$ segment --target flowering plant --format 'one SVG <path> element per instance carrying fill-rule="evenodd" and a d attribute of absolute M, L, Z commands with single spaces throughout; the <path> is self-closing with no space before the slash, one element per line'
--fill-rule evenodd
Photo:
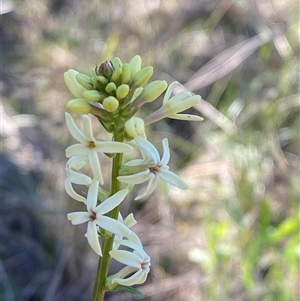
<path fill-rule="evenodd" d="M 185 91 L 181 92 L 170 98 L 172 92 L 177 83 L 173 83 L 168 87 L 167 82 L 158 80 L 147 84 L 153 73 L 152 66 L 142 68 L 141 58 L 137 54 L 127 63 L 122 63 L 119 58 L 115 58 L 111 61 L 106 61 L 92 71 L 91 77 L 71 69 L 64 73 L 64 79 L 67 86 L 75 98 L 67 102 L 66 107 L 71 111 L 82 115 L 82 130 L 78 127 L 70 114 L 65 112 L 66 123 L 71 135 L 79 142 L 66 148 L 66 155 L 69 159 L 66 166 L 67 176 L 65 183 L 66 192 L 74 199 L 86 204 L 86 211 L 69 213 L 68 218 L 74 226 L 87 222 L 87 231 L 85 236 L 92 249 L 99 255 L 99 264 L 95 281 L 92 301 L 103 301 L 105 291 L 124 289 L 133 292 L 139 292 L 130 286 L 144 283 L 150 270 L 150 257 L 144 250 L 141 241 L 137 235 L 130 229 L 136 222 L 131 213 L 124 220 L 119 210 L 119 206 L 133 189 L 134 185 L 148 182 L 144 192 L 135 197 L 135 200 L 147 198 L 158 186 L 164 198 L 168 196 L 170 184 L 186 190 L 189 186 L 179 177 L 169 169 L 170 152 L 167 138 L 162 139 L 163 153 L 161 157 L 155 147 L 147 138 L 144 127 L 165 117 L 193 121 L 203 120 L 198 116 L 178 113 L 191 107 L 200 101 L 200 97 Z M 149 115 L 145 119 L 136 116 L 141 106 L 158 98 L 166 90 L 161 108 Z M 104 179 L 101 169 L 101 157 L 105 154 L 112 159 L 111 186 L 110 192 L 101 187 L 104 183 Z M 112 139 L 108 141 L 95 139 L 92 123 L 92 118 L 98 120 L 105 131 L 111 134 Z M 118 273 L 108 276 L 109 265 L 111 257 L 125 265 Z M 135 148 L 139 148 L 142 159 L 135 159 L 123 164 L 123 158 Z M 74 184 L 83 185 L 88 187 L 87 195 L 80 195 L 73 188 Z M 91 176 L 84 173 L 81 169 L 87 164 L 91 167 Z M 123 245 L 131 250 L 122 250 Z"/>

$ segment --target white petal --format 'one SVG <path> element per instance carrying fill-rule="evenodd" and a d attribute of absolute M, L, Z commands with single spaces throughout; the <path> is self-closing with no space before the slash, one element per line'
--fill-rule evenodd
<path fill-rule="evenodd" d="M 97 214 L 98 215 L 102 215 L 109 212 L 110 211 L 119 205 L 124 199 L 128 193 L 128 189 L 122 189 L 113 195 L 106 199 L 106 200 L 96 207 L 95 211 Z"/>
<path fill-rule="evenodd" d="M 86 140 L 84 135 L 77 126 L 74 121 L 72 117 L 69 113 L 66 112 L 65 115 L 66 120 L 66 124 L 72 136 L 78 141 L 82 143 L 85 143 Z"/>
<path fill-rule="evenodd" d="M 173 119 L 189 121 L 201 121 L 204 119 L 201 117 L 196 115 L 184 114 L 168 114 L 168 116 L 166 117 Z"/>
<path fill-rule="evenodd" d="M 104 182 L 102 174 L 101 169 L 99 158 L 97 153 L 95 149 L 94 149 L 89 152 L 89 163 L 93 173 L 94 177 L 99 181 L 102 186 Z"/>
<path fill-rule="evenodd" d="M 130 235 L 127 236 L 128 240 L 122 239 L 117 240 L 117 243 L 130 248 L 135 251 L 139 251 L 138 252 L 140 258 L 144 258 L 144 254 L 146 254 L 144 250 L 141 242 L 137 235 L 132 231 L 131 230 Z"/>
<path fill-rule="evenodd" d="M 88 211 L 95 211 L 97 203 L 98 195 L 99 186 L 99 182 L 94 178 L 89 188 L 87 196 L 87 207 Z"/>
<path fill-rule="evenodd" d="M 90 151 L 90 150 L 87 146 L 80 144 L 76 144 L 69 146 L 66 150 L 66 157 L 69 158 L 73 156 L 84 155 L 88 154 Z"/>
<path fill-rule="evenodd" d="M 127 278 L 123 279 L 117 278 L 113 280 L 113 283 L 117 283 L 121 285 L 127 286 L 131 286 L 136 284 L 140 284 L 144 282 L 143 280 L 146 279 L 143 277 L 143 273 L 144 273 L 142 269 L 139 269 L 138 271 L 131 276 Z"/>
<path fill-rule="evenodd" d="M 137 234 L 132 231 L 131 232 L 129 236 L 127 236 L 128 240 L 134 244 L 134 245 L 131 246 L 140 246 L 138 247 L 143 248 L 142 244 L 140 240 L 140 239 Z M 135 249 L 137 248 L 132 248 Z"/>
<path fill-rule="evenodd" d="M 126 165 L 127 166 L 139 166 L 144 164 L 145 162 L 145 160 L 143 159 L 133 159 L 133 160 L 126 162 L 125 166 Z M 155 164 L 154 162 L 153 164 Z"/>
<path fill-rule="evenodd" d="M 157 188 L 158 184 L 158 177 L 152 173 L 149 175 L 151 176 L 148 184 L 146 189 L 145 189 L 144 193 L 141 194 L 136 197 L 135 200 L 138 200 L 147 196 L 150 194 Z"/>
<path fill-rule="evenodd" d="M 140 269 L 141 267 L 142 260 L 140 257 L 133 253 L 128 251 L 122 250 L 112 250 L 110 253 L 111 256 L 116 260 L 125 265 L 126 265 Z"/>
<path fill-rule="evenodd" d="M 92 180 L 90 177 L 80 172 L 72 171 L 74 170 L 69 170 L 67 174 L 70 181 L 71 182 L 75 184 L 82 185 L 90 186 L 89 185 L 91 184 Z"/>
<path fill-rule="evenodd" d="M 67 214 L 67 218 L 70 220 L 73 225 L 76 225 L 84 223 L 90 220 L 90 214 L 87 212 L 75 212 Z"/>
<path fill-rule="evenodd" d="M 147 157 L 151 157 L 154 161 L 156 163 L 158 163 L 160 161 L 160 157 L 158 152 L 154 145 L 147 140 L 141 137 L 138 136 L 134 138 L 134 139 L 140 149 L 142 154 L 143 154 L 143 158 L 146 154 Z"/>
<path fill-rule="evenodd" d="M 163 100 L 163 104 L 169 100 L 172 93 L 175 87 L 178 83 L 176 80 L 175 82 L 174 82 L 171 84 L 169 86 L 166 92 Z"/>
<path fill-rule="evenodd" d="M 183 93 L 185 92 L 181 92 L 174 97 L 175 101 L 174 102 L 172 101 L 170 105 L 170 107 L 166 108 L 167 112 L 167 114 L 172 114 L 176 113 L 181 112 L 190 108 L 196 104 L 200 101 L 201 97 L 198 95 L 191 96 L 183 100 L 180 100 L 179 94 Z"/>
<path fill-rule="evenodd" d="M 158 174 L 161 178 L 167 182 L 184 190 L 189 188 L 189 186 L 178 176 L 174 173 L 168 170 L 164 169 L 160 169 L 159 173 Z"/>
<path fill-rule="evenodd" d="M 182 91 L 173 96 L 170 100 L 172 102 L 172 106 L 173 105 L 181 104 L 181 102 L 189 98 L 190 97 L 192 97 L 192 94 L 190 92 L 186 91 Z"/>
<path fill-rule="evenodd" d="M 68 195 L 74 199 L 80 202 L 82 202 L 86 204 L 86 199 L 82 196 L 75 192 L 75 190 L 74 190 L 72 185 L 69 179 L 67 178 L 65 181 L 65 189 Z"/>
<path fill-rule="evenodd" d="M 169 190 L 170 184 L 164 180 L 160 177 L 159 176 L 158 185 L 161 193 L 166 199 L 169 195 Z"/>
<path fill-rule="evenodd" d="M 137 280 L 136 284 L 141 284 L 145 282 L 147 278 L 148 274 L 150 270 L 151 269 L 147 267 L 147 268 L 142 270 L 141 277 L 137 278 L 137 279 L 136 282 Z"/>
<path fill-rule="evenodd" d="M 149 169 L 146 170 L 132 175 L 124 176 L 118 176 L 117 179 L 122 182 L 132 184 L 139 184 L 144 182 L 150 179 L 150 175 L 151 173 Z"/>
<path fill-rule="evenodd" d="M 130 234 L 131 230 L 128 228 L 122 223 L 117 220 L 114 219 L 107 216 L 99 216 L 101 217 L 97 217 L 95 221 L 99 227 L 100 227 L 108 231 L 119 235 L 126 236 Z"/>
<path fill-rule="evenodd" d="M 120 271 L 115 274 L 108 277 L 107 280 L 113 284 L 114 283 L 118 283 L 118 280 L 125 278 L 128 275 L 134 273 L 132 272 L 136 272 L 136 268 L 131 267 L 127 266 L 124 266 Z"/>
<path fill-rule="evenodd" d="M 93 133 L 91 119 L 86 113 L 82 118 L 83 118 L 83 132 L 85 136 L 86 141 L 95 141 L 95 137 L 94 139 Z"/>
<path fill-rule="evenodd" d="M 96 223 L 91 221 L 88 223 L 87 232 L 85 235 L 87 238 L 88 242 L 94 251 L 100 256 L 102 256 L 102 253 L 100 245 L 99 240 Z"/>
<path fill-rule="evenodd" d="M 127 144 L 122 142 L 112 141 L 95 141 L 96 149 L 98 152 L 109 153 L 120 153 L 132 151 L 134 149 L 129 145 Z"/>
<path fill-rule="evenodd" d="M 167 165 L 170 159 L 170 153 L 168 140 L 169 139 L 165 138 L 162 140 L 163 150 L 163 155 L 160 162 L 163 165 Z"/>
<path fill-rule="evenodd" d="M 85 165 L 88 158 L 86 154 L 82 155 L 73 156 L 67 161 L 66 168 L 68 169 L 72 169 L 79 170 Z"/>
<path fill-rule="evenodd" d="M 134 217 L 133 213 L 132 213 L 128 215 L 123 222 L 126 226 L 130 228 L 130 227 L 134 226 L 137 222 Z"/>

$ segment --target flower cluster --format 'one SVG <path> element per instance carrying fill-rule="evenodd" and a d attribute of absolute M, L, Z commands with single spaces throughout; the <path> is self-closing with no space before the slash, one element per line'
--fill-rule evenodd
<path fill-rule="evenodd" d="M 169 87 L 165 81 L 158 80 L 147 84 L 153 73 L 152 66 L 142 68 L 142 62 L 140 56 L 134 56 L 128 63 L 124 63 L 118 58 L 103 63 L 92 71 L 90 76 L 83 74 L 71 69 L 64 73 L 65 83 L 75 98 L 68 101 L 66 106 L 69 110 L 81 115 L 83 127 L 79 127 L 69 113 L 65 113 L 66 124 L 72 137 L 78 142 L 66 149 L 67 162 L 66 167 L 67 178 L 65 182 L 66 193 L 74 199 L 85 204 L 87 210 L 80 212 L 73 212 L 68 214 L 68 219 L 75 225 L 87 223 L 86 238 L 92 249 L 101 257 L 108 256 L 125 265 L 119 272 L 106 278 L 105 290 L 113 290 L 117 285 L 130 286 L 143 283 L 146 279 L 150 269 L 150 258 L 144 250 L 140 238 L 130 229 L 136 222 L 131 213 L 124 220 L 118 208 L 135 185 L 147 182 L 146 188 L 134 198 L 137 200 L 148 197 L 158 187 L 164 197 L 168 196 L 170 184 L 186 190 L 189 186 L 179 177 L 169 169 L 170 152 L 167 138 L 162 140 L 163 153 L 161 157 L 155 146 L 146 137 L 145 126 L 166 117 L 170 118 L 194 121 L 203 120 L 198 116 L 179 113 L 191 107 L 200 101 L 200 96 L 195 96 L 188 92 L 181 92 L 171 98 L 172 91 L 178 82 L 172 83 Z M 135 116 L 143 104 L 156 100 L 165 91 L 162 107 L 145 118 Z M 112 159 L 111 191 L 106 191 L 103 186 L 105 180 L 101 168 L 101 157 L 106 155 Z M 112 140 L 99 140 L 94 133 L 92 116 L 99 121 L 105 131 L 111 134 Z M 141 152 L 141 158 L 131 160 L 123 164 L 123 157 L 132 152 L 135 147 Z M 86 195 L 77 193 L 74 188 L 74 184 L 89 187 Z M 104 245 L 107 241 L 111 241 L 109 254 L 104 254 Z M 85 174 L 87 164 L 91 172 Z"/>

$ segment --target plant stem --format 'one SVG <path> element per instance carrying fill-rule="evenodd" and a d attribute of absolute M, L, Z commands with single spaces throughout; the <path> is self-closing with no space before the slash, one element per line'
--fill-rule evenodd
<path fill-rule="evenodd" d="M 100 256 L 97 270 L 96 279 L 94 285 L 92 301 L 103 301 L 106 289 L 105 284 L 108 272 L 110 260 L 110 255 L 109 253 L 112 249 L 114 239 L 114 235 L 103 239 L 102 246 L 102 259 Z M 120 183 L 117 179 L 118 171 L 122 165 L 123 155 L 124 154 L 120 153 L 113 158 L 112 170 L 111 187 L 111 195 L 117 193 L 120 189 Z M 118 219 L 119 206 L 108 213 L 108 216 L 114 219 Z M 115 132 L 115 141 L 123 142 L 123 135 L 119 135 Z"/>

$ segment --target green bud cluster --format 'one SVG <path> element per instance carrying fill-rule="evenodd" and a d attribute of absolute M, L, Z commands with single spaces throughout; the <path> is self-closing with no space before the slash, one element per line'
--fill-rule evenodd
<path fill-rule="evenodd" d="M 73 69 L 65 73 L 65 80 L 70 90 L 78 98 L 70 100 L 67 104 L 67 108 L 77 113 L 85 114 L 86 113 L 91 113 L 97 117 L 105 129 L 109 132 L 121 131 L 125 133 L 125 122 L 131 119 L 142 104 L 153 101 L 163 93 L 167 87 L 166 81 L 155 81 L 143 87 L 149 80 L 153 73 L 153 66 L 142 67 L 142 61 L 140 56 L 136 55 L 127 63 L 124 63 L 117 57 L 110 61 L 106 61 L 94 69 L 91 76 L 79 73 Z"/>

